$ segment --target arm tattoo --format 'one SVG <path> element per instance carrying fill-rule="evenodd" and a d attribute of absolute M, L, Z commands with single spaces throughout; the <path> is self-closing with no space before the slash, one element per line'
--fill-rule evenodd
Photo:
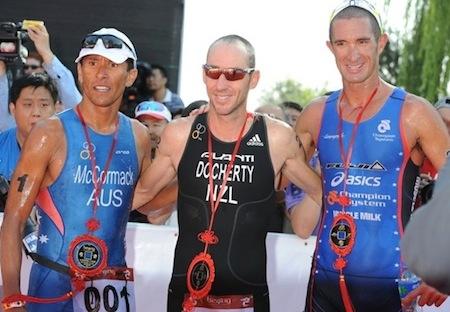
<path fill-rule="evenodd" d="M 22 192 L 24 188 L 24 186 L 28 176 L 29 175 L 25 174 L 24 175 L 20 177 L 17 179 L 19 182 L 18 192 Z"/>

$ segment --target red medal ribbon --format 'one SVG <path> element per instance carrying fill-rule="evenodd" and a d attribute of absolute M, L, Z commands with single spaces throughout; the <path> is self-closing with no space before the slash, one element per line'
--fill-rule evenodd
<path fill-rule="evenodd" d="M 335 269 L 339 271 L 339 287 L 344 306 L 346 312 L 350 312 L 355 311 L 347 288 L 343 271 L 347 263 L 345 257 L 350 254 L 355 244 L 356 232 L 356 225 L 353 217 L 345 211 L 347 207 L 351 205 L 351 201 L 347 194 L 347 181 L 348 173 L 357 132 L 364 112 L 378 91 L 379 81 L 377 86 L 373 91 L 366 102 L 362 107 L 353 126 L 352 131 L 347 150 L 345 150 L 343 140 L 344 131 L 343 130 L 343 123 L 342 100 L 346 95 L 344 89 L 338 104 L 339 117 L 338 130 L 338 136 L 341 158 L 344 166 L 343 189 L 341 195 L 334 191 L 329 193 L 328 202 L 339 203 L 342 209 L 341 213 L 334 218 L 330 235 L 330 244 L 332 249 L 338 256 L 334 263 Z"/>
<path fill-rule="evenodd" d="M 98 205 L 98 199 L 99 197 L 106 178 L 117 142 L 118 133 L 119 127 L 119 118 L 117 118 L 116 123 L 115 130 L 112 143 L 110 148 L 104 170 L 104 173 L 100 181 L 97 177 L 96 166 L 96 158 L 94 152 L 93 145 L 89 135 L 88 128 L 79 107 L 77 105 L 76 109 L 83 127 L 84 134 L 88 145 L 89 157 L 91 163 L 92 175 L 92 181 L 93 179 L 95 194 L 94 192 L 93 213 L 93 217 L 86 222 L 86 226 L 90 234 L 100 228 L 100 221 L 95 218 Z"/>
<path fill-rule="evenodd" d="M 191 311 L 195 306 L 195 300 L 206 297 L 210 292 L 215 276 L 215 271 L 214 262 L 211 256 L 208 252 L 209 245 L 217 244 L 219 240 L 212 229 L 220 201 L 225 191 L 225 187 L 230 173 L 235 161 L 237 153 L 239 149 L 248 118 L 252 117 L 252 113 L 247 113 L 244 123 L 240 131 L 231 156 L 231 159 L 226 168 L 224 176 L 216 199 L 214 201 L 214 183 L 211 172 L 209 178 L 211 216 L 208 228 L 204 231 L 198 234 L 198 239 L 204 243 L 205 245 L 204 251 L 195 256 L 188 268 L 187 281 L 187 285 L 189 292 L 189 296 L 183 301 L 183 311 Z M 195 287 L 192 283 L 191 279 L 192 275 L 196 273 L 196 269 L 197 273 L 204 270 L 208 275 L 205 281 L 201 283 L 202 287 Z M 213 166 L 212 136 L 208 127 L 208 159 L 210 171 Z"/>

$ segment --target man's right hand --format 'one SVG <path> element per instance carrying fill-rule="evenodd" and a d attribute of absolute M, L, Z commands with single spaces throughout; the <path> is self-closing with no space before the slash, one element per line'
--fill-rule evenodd
<path fill-rule="evenodd" d="M 45 64 L 50 64 L 52 60 L 54 55 L 50 47 L 50 43 L 48 31 L 44 25 L 40 25 L 36 24 L 29 27 L 28 30 L 28 34 L 32 41 L 33 41 L 37 51 L 42 57 Z"/>

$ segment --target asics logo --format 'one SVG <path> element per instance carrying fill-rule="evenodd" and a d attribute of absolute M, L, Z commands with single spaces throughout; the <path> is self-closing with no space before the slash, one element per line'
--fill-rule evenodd
<path fill-rule="evenodd" d="M 347 185 L 364 186 L 377 187 L 381 185 L 381 177 L 363 176 L 353 175 L 349 175 L 348 174 L 346 183 Z M 335 187 L 343 183 L 344 179 L 344 173 L 339 171 L 331 181 L 331 187 Z"/>

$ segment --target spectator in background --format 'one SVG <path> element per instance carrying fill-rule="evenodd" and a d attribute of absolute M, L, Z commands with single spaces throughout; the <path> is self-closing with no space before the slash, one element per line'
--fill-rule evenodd
<path fill-rule="evenodd" d="M 151 158 L 153 159 L 155 155 L 155 151 L 158 146 L 162 132 L 167 124 L 172 120 L 172 116 L 166 106 L 158 102 L 154 101 L 144 101 L 139 104 L 136 108 L 135 113 L 135 118 L 139 120 L 143 124 L 147 127 L 150 134 L 151 144 Z"/>
<path fill-rule="evenodd" d="M 279 106 L 271 104 L 264 104 L 255 109 L 256 114 L 257 113 L 264 114 L 268 116 L 278 120 L 284 121 L 286 120 L 283 109 Z"/>
<path fill-rule="evenodd" d="M 447 127 L 447 129 L 450 135 L 450 96 L 446 96 L 440 99 L 439 99 L 435 105 L 435 106 L 442 118 Z"/>
<path fill-rule="evenodd" d="M 284 198 L 285 210 L 288 221 L 289 220 L 292 210 L 298 203 L 302 201 L 304 196 L 304 192 L 293 183 L 289 182 L 284 189 Z M 295 127 L 297 120 L 300 115 L 302 111 L 302 107 L 298 103 L 291 101 L 285 101 L 280 104 L 280 106 L 284 112 L 285 120 L 291 127 Z M 320 172 L 320 170 L 317 151 L 316 153 L 314 153 L 309 162 L 309 164 L 315 171 Z M 293 230 L 289 221 L 283 224 L 283 232 L 288 233 L 293 233 Z M 317 225 L 312 234 L 317 235 Z"/>
<path fill-rule="evenodd" d="M 151 93 L 150 99 L 164 104 L 169 110 L 172 114 L 185 107 L 180 97 L 167 88 L 168 80 L 167 72 L 165 68 L 160 65 L 152 64 L 151 75 L 147 79 L 147 85 Z"/>
<path fill-rule="evenodd" d="M 151 66 L 148 62 L 142 61 L 138 61 L 137 64 L 138 75 L 133 85 L 125 90 L 121 107 L 120 111 L 129 117 L 134 118 L 136 106 L 141 102 L 145 101 L 150 98 L 151 93 L 147 86 L 146 82 L 151 73 Z"/>
<path fill-rule="evenodd" d="M 28 35 L 33 42 L 39 55 L 41 56 L 43 61 L 42 66 L 43 68 L 54 81 L 57 87 L 61 102 L 64 108 L 72 108 L 81 101 L 81 95 L 76 86 L 75 80 L 71 71 L 67 69 L 53 53 L 50 47 L 50 41 L 48 32 L 45 26 L 37 24 L 28 28 Z"/>
<path fill-rule="evenodd" d="M 25 64 L 23 66 L 23 71 L 24 75 L 29 75 L 32 73 L 41 73 L 45 72 L 45 71 L 42 65 L 43 61 L 43 59 L 41 55 L 37 52 L 35 51 L 31 51 L 33 52 L 29 52 L 28 56 L 27 56 Z"/>
<path fill-rule="evenodd" d="M 155 156 L 156 150 L 160 142 L 162 133 L 167 124 L 173 120 L 170 112 L 165 105 L 155 101 L 144 101 L 137 106 L 135 112 L 135 118 L 147 127 L 150 135 L 151 155 L 152 160 Z M 129 221 L 134 222 L 148 222 L 152 224 L 165 224 L 173 212 L 176 208 L 176 201 L 166 204 L 156 210 L 146 215 L 142 214 L 136 210 L 131 211 Z"/>
<path fill-rule="evenodd" d="M 49 35 L 44 25 L 33 25 L 28 28 L 28 34 L 35 46 L 37 52 L 31 52 L 24 65 L 24 73 L 28 74 L 32 72 L 45 72 L 53 79 L 58 91 L 60 103 L 56 103 L 56 111 L 60 111 L 64 109 L 73 107 L 81 101 L 81 95 L 76 86 L 72 72 L 65 67 L 53 53 L 50 47 Z M 8 79 L 6 74 L 7 66 L 4 62 L 0 60 L 0 132 L 12 127 L 16 124 L 8 111 L 9 86 Z"/>
<path fill-rule="evenodd" d="M 427 157 L 423 163 L 420 169 L 420 173 L 421 181 L 419 189 L 419 195 L 417 199 L 417 206 L 424 204 L 431 198 L 433 191 L 434 185 L 434 181 L 437 179 L 438 173 L 437 171 L 428 159 Z M 450 97 L 447 96 L 440 99 L 435 103 L 435 106 L 442 119 L 447 127 L 447 130 L 450 135 Z"/>
<path fill-rule="evenodd" d="M 7 64 L 2 60 L 0 60 L 0 133 L 15 126 L 15 122 L 14 119 L 10 113 L 8 109 L 9 93 L 9 85 L 7 73 Z"/>
<path fill-rule="evenodd" d="M 17 126 L 10 129 L 0 134 L 0 176 L 3 176 L 7 181 L 11 181 L 12 175 L 19 159 L 21 149 L 33 126 L 39 121 L 49 117 L 55 113 L 55 104 L 58 97 L 57 90 L 51 79 L 46 74 L 40 73 L 33 73 L 33 74 L 21 77 L 13 82 L 11 89 L 11 101 L 9 106 L 11 113 L 15 120 Z"/>
<path fill-rule="evenodd" d="M 295 126 L 297 120 L 303 109 L 301 105 L 295 102 L 291 101 L 285 101 L 280 104 L 280 106 L 284 113 L 286 122 L 293 127 Z"/>

